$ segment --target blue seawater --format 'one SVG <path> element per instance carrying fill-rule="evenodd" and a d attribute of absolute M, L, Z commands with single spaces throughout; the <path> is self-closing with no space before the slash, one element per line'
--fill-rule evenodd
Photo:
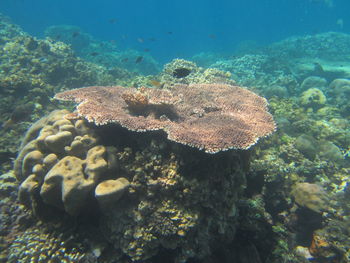
<path fill-rule="evenodd" d="M 350 23 L 347 19 L 350 2 L 346 0 L 224 0 L 217 1 L 207 0 L 183 0 L 171 1 L 167 0 L 121 1 L 104 0 L 100 1 L 86 0 L 53 0 L 49 1 L 41 0 L 32 1 L 24 0 L 0 0 L 0 12 L 12 18 L 13 22 L 22 26 L 24 30 L 35 36 L 43 36 L 44 29 L 52 25 L 66 24 L 79 26 L 82 30 L 101 40 L 114 41 L 119 47 L 146 50 L 160 62 L 166 62 L 176 57 L 186 58 L 201 52 L 212 52 L 229 53 L 233 51 L 239 43 L 246 41 L 254 41 L 259 45 L 263 45 L 280 40 L 292 35 L 300 35 L 334 31 L 350 32 Z"/>

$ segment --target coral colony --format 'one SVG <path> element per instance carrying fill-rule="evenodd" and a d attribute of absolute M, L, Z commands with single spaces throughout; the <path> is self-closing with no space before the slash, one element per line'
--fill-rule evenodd
<path fill-rule="evenodd" d="M 117 123 L 130 130 L 137 131 L 164 130 L 170 140 L 204 150 L 209 153 L 214 153 L 230 149 L 247 149 L 256 143 L 259 138 L 271 134 L 275 129 L 275 124 L 272 117 L 267 111 L 267 101 L 263 98 L 244 88 L 223 84 L 192 84 L 190 85 L 176 85 L 169 90 L 163 90 L 151 88 L 143 88 L 139 89 L 118 87 L 89 87 L 67 91 L 57 94 L 55 98 L 79 103 L 77 110 L 77 114 L 98 125 L 110 123 Z"/>

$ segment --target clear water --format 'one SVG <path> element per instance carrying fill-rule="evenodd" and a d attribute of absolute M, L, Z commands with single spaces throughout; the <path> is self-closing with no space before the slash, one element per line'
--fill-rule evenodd
<path fill-rule="evenodd" d="M 54 0 L 50 1 L 40 0 L 33 1 L 19 0 L 1 0 L 0 5 L 0 11 L 9 16 L 26 31 L 37 36 L 42 36 L 45 28 L 51 25 L 67 24 L 79 26 L 84 31 L 99 39 L 108 41 L 113 40 L 121 47 L 141 50 L 150 49 L 151 54 L 159 61 L 165 62 L 175 57 L 189 57 L 200 52 L 205 51 L 228 53 L 233 51 L 238 44 L 243 41 L 253 41 L 260 45 L 267 44 L 294 35 L 312 34 L 330 31 L 350 32 L 350 23 L 348 19 L 349 1 L 345 0 L 248 0 L 192 1 L 182 0 L 172 1 L 168 0 L 122 1 L 104 0 L 100 1 L 86 0 Z"/>

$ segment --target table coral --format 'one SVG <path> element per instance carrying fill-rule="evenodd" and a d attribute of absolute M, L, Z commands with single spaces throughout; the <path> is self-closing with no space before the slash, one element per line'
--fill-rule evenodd
<path fill-rule="evenodd" d="M 170 140 L 204 150 L 209 153 L 214 153 L 230 149 L 247 149 L 256 143 L 259 138 L 271 134 L 275 129 L 275 124 L 272 117 L 267 111 L 267 101 L 263 98 L 244 88 L 222 84 L 192 84 L 190 85 L 178 85 L 169 90 L 145 88 L 137 89 L 118 87 L 90 87 L 72 90 L 56 94 L 55 98 L 79 103 L 77 110 L 78 115 L 82 116 L 89 121 L 99 125 L 110 123 L 117 123 L 130 130 L 137 131 L 163 130 L 167 133 Z"/>

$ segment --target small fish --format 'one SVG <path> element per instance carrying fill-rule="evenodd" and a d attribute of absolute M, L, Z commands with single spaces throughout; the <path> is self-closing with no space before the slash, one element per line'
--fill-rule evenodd
<path fill-rule="evenodd" d="M 144 51 L 145 52 L 149 52 L 151 50 L 149 48 L 145 48 Z"/>
<path fill-rule="evenodd" d="M 107 21 L 111 24 L 115 24 L 118 20 L 116 18 L 112 18 Z"/>
<path fill-rule="evenodd" d="M 156 41 L 156 38 L 152 37 L 151 37 L 150 36 L 149 41 L 154 41 L 152 42 Z"/>
<path fill-rule="evenodd" d="M 186 68 L 176 68 L 173 72 L 173 76 L 177 78 L 183 78 L 187 76 L 191 73 L 191 70 Z"/>
<path fill-rule="evenodd" d="M 149 81 L 151 85 L 157 87 L 157 88 L 162 87 L 162 83 L 159 81 L 155 80 L 151 80 Z"/>
<path fill-rule="evenodd" d="M 74 38 L 80 35 L 80 32 L 73 32 L 72 35 L 73 39 Z"/>
<path fill-rule="evenodd" d="M 100 53 L 96 52 L 91 52 L 90 55 L 92 56 L 96 56 Z"/>
<path fill-rule="evenodd" d="M 144 39 L 142 38 L 137 38 L 137 41 L 140 43 L 144 43 Z"/>
<path fill-rule="evenodd" d="M 174 33 L 170 31 L 167 32 L 168 35 L 172 35 Z"/>
<path fill-rule="evenodd" d="M 216 35 L 214 34 L 210 34 L 207 36 L 211 39 L 215 39 L 216 37 Z"/>
<path fill-rule="evenodd" d="M 121 62 L 128 62 L 129 59 L 128 58 L 125 58 L 121 59 Z"/>
<path fill-rule="evenodd" d="M 135 61 L 136 64 L 140 63 L 141 61 L 142 63 L 143 57 L 144 56 L 138 56 Z"/>

